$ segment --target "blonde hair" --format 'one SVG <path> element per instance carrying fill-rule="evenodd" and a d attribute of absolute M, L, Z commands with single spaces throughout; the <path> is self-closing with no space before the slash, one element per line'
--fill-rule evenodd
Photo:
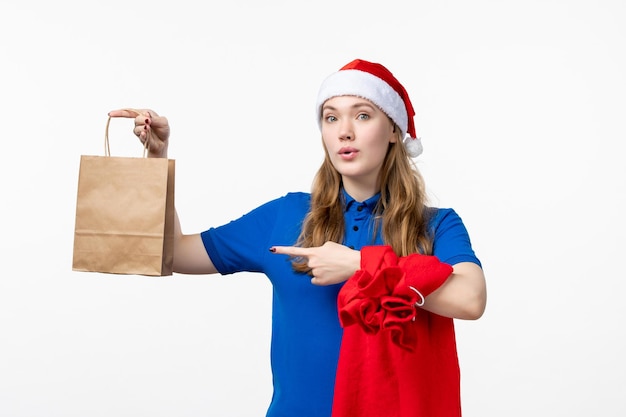
<path fill-rule="evenodd" d="M 395 125 L 397 141 L 390 144 L 379 175 L 380 191 L 380 198 L 375 209 L 375 230 L 381 230 L 383 243 L 390 245 L 398 256 L 406 256 L 413 253 L 432 254 L 432 237 L 428 228 L 429 216 L 425 186 L 423 178 L 412 161 L 408 156 L 405 147 L 402 143 L 403 136 L 400 129 Z M 331 163 L 327 150 L 325 148 L 325 158 L 314 179 L 311 192 L 311 207 L 304 220 L 301 232 L 296 245 L 303 247 L 314 247 L 323 245 L 327 241 L 343 243 L 345 228 L 341 187 L 341 176 Z M 306 259 L 296 258 L 292 262 L 294 269 L 299 272 L 309 272 Z"/>

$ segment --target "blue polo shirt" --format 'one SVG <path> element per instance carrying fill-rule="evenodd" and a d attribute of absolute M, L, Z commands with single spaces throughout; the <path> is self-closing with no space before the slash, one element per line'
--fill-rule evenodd
<path fill-rule="evenodd" d="M 237 219 L 219 227 L 209 229 L 201 234 L 207 252 L 218 271 L 224 275 L 243 271 L 263 273 L 270 279 L 273 289 L 271 354 L 274 393 L 266 417 L 319 417 L 331 415 L 335 376 L 342 334 L 338 319 L 337 296 L 342 284 L 327 286 L 316 286 L 311 284 L 309 275 L 294 272 L 287 256 L 269 253 L 270 246 L 291 246 L 296 242 L 304 218 L 310 208 L 310 193 L 289 193 L 257 208 Z M 468 261 L 480 264 L 473 251 L 467 231 L 460 218 L 452 209 L 437 209 L 431 223 L 435 236 L 433 254 L 443 262 L 454 264 Z M 374 233 L 374 211 L 379 195 L 359 203 L 344 192 L 345 222 L 346 230 L 343 244 L 358 250 L 363 246 L 383 244 L 379 233 Z"/>

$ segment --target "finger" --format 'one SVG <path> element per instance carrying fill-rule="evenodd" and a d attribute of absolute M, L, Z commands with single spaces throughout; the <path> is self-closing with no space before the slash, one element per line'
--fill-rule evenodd
<path fill-rule="evenodd" d="M 138 115 L 137 111 L 128 109 L 121 109 L 117 110 L 112 110 L 107 114 L 111 117 L 115 117 L 134 118 L 138 116 Z"/>
<path fill-rule="evenodd" d="M 148 136 L 148 129 L 146 125 L 142 126 L 137 126 L 133 131 L 134 134 L 140 139 L 142 143 L 144 143 Z"/>
<path fill-rule="evenodd" d="M 273 246 L 270 251 L 277 254 L 284 254 L 292 256 L 304 257 L 308 257 L 311 253 L 309 248 L 305 248 L 292 246 Z"/>
<path fill-rule="evenodd" d="M 157 113 L 150 109 L 142 109 L 125 108 L 121 109 L 111 110 L 108 114 L 111 117 L 119 117 L 132 118 L 148 116 L 149 117 L 158 117 Z"/>
<path fill-rule="evenodd" d="M 312 277 L 310 281 L 311 283 L 311 284 L 315 285 L 320 286 L 321 284 L 318 279 L 319 278 L 314 277 L 313 278 Z"/>
<path fill-rule="evenodd" d="M 153 129 L 167 128 L 169 127 L 169 123 L 167 117 L 163 116 L 158 116 L 151 112 L 149 112 L 147 117 L 145 117 L 145 123 L 150 125 Z"/>
<path fill-rule="evenodd" d="M 147 119 L 143 120 L 145 119 L 137 117 L 135 121 L 135 126 L 133 130 L 133 132 L 136 136 L 145 138 L 147 133 L 151 130 L 150 126 L 151 122 Z"/>

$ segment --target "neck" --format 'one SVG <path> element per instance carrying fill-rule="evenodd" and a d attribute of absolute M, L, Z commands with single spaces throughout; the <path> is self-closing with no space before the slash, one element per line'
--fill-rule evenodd
<path fill-rule="evenodd" d="M 346 192 L 353 198 L 358 202 L 362 202 L 370 198 L 379 192 L 380 188 L 378 183 L 372 183 L 370 182 L 366 183 L 360 182 L 354 179 L 350 179 L 343 177 L 342 180 L 343 186 Z"/>

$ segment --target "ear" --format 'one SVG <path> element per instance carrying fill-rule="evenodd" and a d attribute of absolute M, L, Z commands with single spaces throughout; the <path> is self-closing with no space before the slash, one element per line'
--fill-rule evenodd
<path fill-rule="evenodd" d="M 397 126 L 390 118 L 390 123 L 392 127 L 391 138 L 389 141 L 389 143 L 397 143 L 398 137 L 398 136 L 396 133 Z"/>

